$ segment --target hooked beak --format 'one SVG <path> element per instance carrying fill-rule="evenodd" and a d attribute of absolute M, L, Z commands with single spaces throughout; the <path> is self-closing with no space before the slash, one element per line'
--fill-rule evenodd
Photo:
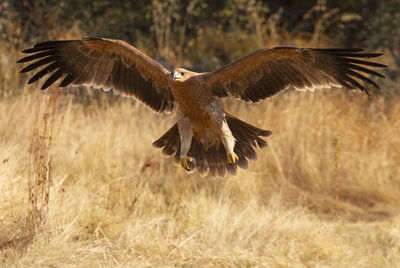
<path fill-rule="evenodd" d="M 173 80 L 179 80 L 183 79 L 183 78 L 179 72 L 175 71 L 173 75 Z"/>

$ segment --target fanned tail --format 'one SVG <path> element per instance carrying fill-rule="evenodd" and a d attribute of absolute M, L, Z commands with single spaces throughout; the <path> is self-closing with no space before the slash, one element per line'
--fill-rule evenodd
<path fill-rule="evenodd" d="M 228 173 L 232 175 L 236 174 L 237 168 L 248 169 L 248 161 L 253 161 L 257 160 L 257 155 L 254 149 L 255 147 L 263 148 L 268 146 L 267 142 L 261 138 L 272 135 L 271 131 L 261 129 L 251 125 L 229 114 L 225 114 L 226 120 L 236 141 L 234 152 L 235 152 L 240 159 L 234 164 L 228 163 L 224 146 L 212 147 L 205 151 L 201 143 L 194 138 L 193 139 L 188 155 L 195 159 L 195 163 L 191 170 L 197 169 L 200 175 L 204 176 L 208 174 L 208 172 L 213 176 L 217 175 L 224 177 Z M 162 148 L 163 155 L 171 156 L 175 154 L 175 162 L 179 164 L 180 158 L 180 141 L 178 125 L 174 124 L 166 133 L 153 143 L 154 147 Z"/>

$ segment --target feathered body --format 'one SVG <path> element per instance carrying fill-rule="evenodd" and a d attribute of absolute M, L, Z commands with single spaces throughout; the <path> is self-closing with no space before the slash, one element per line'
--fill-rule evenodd
<path fill-rule="evenodd" d="M 187 117 L 190 123 L 188 127 L 193 128 L 193 136 L 202 143 L 206 150 L 212 146 L 219 146 L 220 142 L 218 130 L 222 126 L 224 118 L 222 105 L 219 99 L 212 95 L 212 89 L 203 81 L 202 77 L 193 72 L 188 72 L 184 74 L 186 77 L 179 80 L 170 79 L 169 82 L 171 90 L 178 107 L 178 121 L 184 121 Z M 177 72 L 182 71 L 180 68 Z M 202 90 L 198 90 L 200 87 Z M 183 122 L 179 124 L 184 124 Z"/>
<path fill-rule="evenodd" d="M 306 49 L 285 47 L 269 49 L 260 49 L 214 72 L 198 73 L 178 68 L 171 73 L 160 64 L 137 49 L 122 41 L 100 38 L 92 38 L 83 40 L 50 41 L 37 44 L 32 48 L 22 51 L 33 55 L 22 58 L 19 62 L 36 61 L 24 68 L 21 72 L 27 72 L 45 66 L 31 78 L 28 83 L 33 83 L 48 74 L 52 73 L 42 86 L 44 90 L 62 77 L 61 86 L 88 84 L 106 90 L 112 89 L 117 93 L 133 97 L 146 104 L 156 112 L 170 112 L 177 106 L 177 123 L 152 144 L 158 147 L 167 155 L 175 155 L 175 159 L 188 171 L 198 170 L 203 176 L 209 172 L 213 175 L 225 176 L 227 172 L 234 175 L 238 167 L 248 168 L 248 161 L 256 161 L 255 147 L 266 147 L 267 143 L 260 137 L 268 137 L 273 133 L 250 125 L 225 112 L 219 99 L 229 95 L 251 102 L 256 102 L 274 95 L 292 86 L 296 89 L 313 91 L 318 88 L 345 87 L 351 89 L 359 88 L 370 96 L 369 90 L 360 82 L 363 81 L 379 88 L 377 84 L 365 75 L 384 77 L 368 67 L 386 67 L 384 65 L 362 59 L 377 57 L 381 55 L 377 53 L 362 53 L 362 49 Z"/>

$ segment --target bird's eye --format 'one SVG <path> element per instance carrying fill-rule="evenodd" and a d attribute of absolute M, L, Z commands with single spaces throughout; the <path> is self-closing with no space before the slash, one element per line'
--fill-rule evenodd
<path fill-rule="evenodd" d="M 184 74 L 185 73 L 181 72 L 181 75 L 184 76 Z"/>

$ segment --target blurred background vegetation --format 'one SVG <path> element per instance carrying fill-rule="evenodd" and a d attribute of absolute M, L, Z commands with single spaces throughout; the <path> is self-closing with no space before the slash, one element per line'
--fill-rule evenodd
<path fill-rule="evenodd" d="M 196 265 L 202 267 L 240 266 L 329 267 L 400 267 L 399 165 L 400 155 L 400 82 L 400 0 L 375 1 L 371 0 L 268 0 L 151 0 L 120 1 L 112 0 L 1 0 L 0 6 L 0 142 L 0 267 L 37 267 L 90 266 L 119 267 Z M 248 170 L 226 180 L 200 178 L 195 173 L 189 180 L 183 169 L 174 166 L 149 144 L 169 127 L 174 119 L 155 115 L 127 101 L 82 87 L 73 89 L 75 93 L 59 100 L 56 88 L 41 93 L 37 85 L 27 87 L 28 75 L 19 75 L 21 51 L 39 42 L 51 39 L 78 39 L 90 36 L 123 39 L 169 67 L 183 66 L 196 71 L 212 71 L 261 47 L 286 46 L 311 47 L 359 47 L 384 54 L 378 61 L 391 66 L 379 71 L 390 79 L 376 81 L 383 88 L 374 102 L 365 96 L 345 90 L 318 91 L 313 94 L 305 94 L 294 91 L 259 105 L 245 105 L 238 101 L 228 109 L 243 119 L 278 134 L 269 140 L 270 148 L 259 152 L 259 160 Z M 35 240 L 34 235 L 41 223 L 44 231 Z"/>
<path fill-rule="evenodd" d="M 377 1 L 373 0 L 340 0 L 336 1 L 318 0 L 293 1 L 289 0 L 249 0 L 168 0 L 164 1 L 158 0 L 149 1 L 145 0 L 125 1 L 101 0 L 20 0 L 4 0 L 0 6 L 0 39 L 2 43 L 19 47 L 48 39 L 72 37 L 99 36 L 126 40 L 155 57 L 162 58 L 172 65 L 187 65 L 199 70 L 215 68 L 258 48 L 280 45 L 288 45 L 313 47 L 320 46 L 336 47 L 341 46 L 360 47 L 389 52 L 396 67 L 400 67 L 400 0 Z"/>
<path fill-rule="evenodd" d="M 400 65 L 400 0 L 375 1 L 371 0 L 341 0 L 337 1 L 317 0 L 292 1 L 262 0 L 190 0 L 137 0 L 133 1 L 91 0 L 20 0 L 5 0 L 0 5 L 0 44 L 1 58 L 0 95 L 18 94 L 14 88 L 21 88 L 26 78 L 14 71 L 21 68 L 14 63 L 21 57 L 21 50 L 38 42 L 51 39 L 78 39 L 91 36 L 121 39 L 127 41 L 162 63 L 170 69 L 176 66 L 182 66 L 197 71 L 212 71 L 261 47 L 286 46 L 309 47 L 360 47 L 372 51 L 385 52 L 384 63 L 391 67 L 384 71 L 389 78 L 384 83 L 395 92 L 398 87 L 393 81 L 400 77 L 399 69 Z"/>
<path fill-rule="evenodd" d="M 0 5 L 0 50 L 10 52 L 2 55 L 2 62 L 9 61 L 8 67 L 12 66 L 20 55 L 18 51 L 37 42 L 50 39 L 80 38 L 92 36 L 122 39 L 127 41 L 163 63 L 168 68 L 175 66 L 183 66 L 198 71 L 212 71 L 261 47 L 286 46 L 313 47 L 359 47 L 386 53 L 385 63 L 394 68 L 386 70 L 392 79 L 399 75 L 397 70 L 400 66 L 400 0 L 375 1 L 371 0 L 341 0 L 337 1 L 317 0 L 291 1 L 261 0 L 168 0 L 164 1 L 156 0 L 115 1 L 111 0 L 20 0 L 5 0 Z M 8 92 L 7 88 L 18 88 L 22 85 L 13 68 L 3 69 L 0 83 L 2 96 Z M 14 85 L 6 84 L 11 81 Z"/>

